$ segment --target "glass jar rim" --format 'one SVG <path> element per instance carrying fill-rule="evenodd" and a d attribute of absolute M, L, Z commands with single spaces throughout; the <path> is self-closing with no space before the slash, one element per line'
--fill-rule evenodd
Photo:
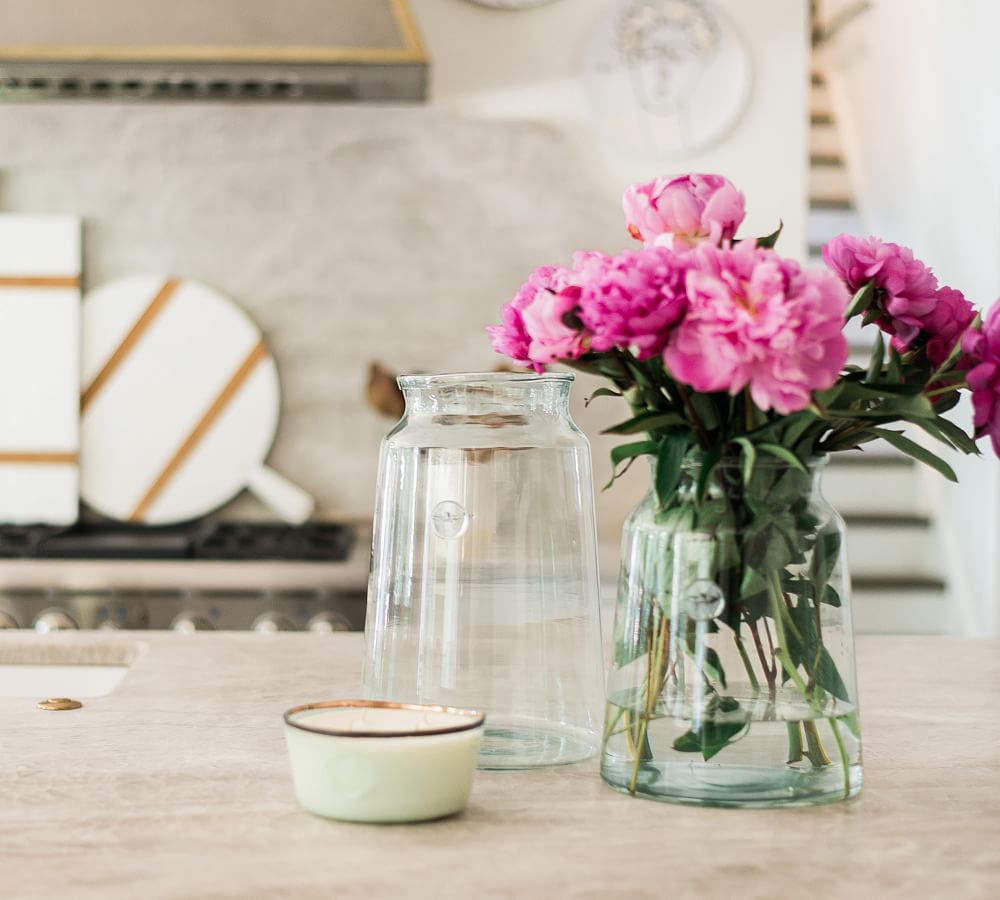
<path fill-rule="evenodd" d="M 401 389 L 431 387 L 442 387 L 464 385 L 474 386 L 479 385 L 526 384 L 561 383 L 572 383 L 576 376 L 572 373 L 555 372 L 538 373 L 528 372 L 482 372 L 477 373 L 414 374 L 398 376 L 397 383 Z"/>

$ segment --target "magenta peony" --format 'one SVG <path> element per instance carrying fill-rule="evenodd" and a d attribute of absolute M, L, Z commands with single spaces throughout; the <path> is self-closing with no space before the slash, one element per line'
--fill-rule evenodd
<path fill-rule="evenodd" d="M 913 255 L 911 249 L 873 237 L 863 238 L 842 233 L 823 248 L 824 262 L 855 292 L 871 280 L 879 292 L 875 301 L 878 317 L 875 322 L 892 337 L 892 345 L 903 353 L 926 341 L 928 359 L 936 366 L 945 360 L 961 334 L 974 318 L 973 307 L 960 292 L 946 287 L 939 288 L 937 280 L 930 269 Z"/>
<path fill-rule="evenodd" d="M 648 245 L 657 244 L 676 247 L 696 244 L 706 239 L 716 244 L 732 239 L 745 216 L 744 196 L 725 177 L 709 174 L 691 174 L 677 177 L 662 177 L 650 182 L 633 184 L 624 193 L 623 204 L 627 227 L 632 236 Z"/>
<path fill-rule="evenodd" d="M 687 267 L 684 254 L 661 247 L 649 247 L 636 252 L 627 251 L 613 257 L 596 254 L 578 254 L 574 261 L 575 280 L 580 284 L 580 317 L 591 334 L 591 349 L 601 352 L 616 348 L 633 351 L 639 359 L 647 359 L 662 352 L 672 327 L 683 314 L 686 306 L 685 279 Z"/>
<path fill-rule="evenodd" d="M 937 367 L 944 363 L 974 319 L 976 314 L 975 309 L 959 290 L 948 287 L 938 288 L 935 297 L 935 304 L 930 311 L 922 320 L 922 328 L 929 337 L 926 346 L 927 357 L 932 366 Z"/>
<path fill-rule="evenodd" d="M 962 349 L 967 356 L 966 363 L 970 367 L 966 377 L 973 396 L 975 436 L 979 438 L 989 434 L 995 454 L 1000 455 L 1000 301 L 990 310 L 980 328 L 967 330 L 962 339 Z"/>
<path fill-rule="evenodd" d="M 770 250 L 757 249 L 748 241 L 732 249 L 703 246 L 693 253 L 697 264 L 687 274 L 688 308 L 685 318 L 673 332 L 664 353 L 664 363 L 674 377 L 700 391 L 737 393 L 747 386 L 757 407 L 787 415 L 809 405 L 813 391 L 833 386 L 848 357 L 848 345 L 841 328 L 849 296 L 841 282 L 826 272 L 804 270 Z"/>
<path fill-rule="evenodd" d="M 531 366 L 541 373 L 544 365 L 560 358 L 569 359 L 578 357 L 584 350 L 584 333 L 565 324 L 565 316 L 576 308 L 579 290 L 571 284 L 571 272 L 563 267 L 544 266 L 536 269 L 511 301 L 503 306 L 501 324 L 488 326 L 487 330 L 494 350 L 509 357 L 518 365 Z"/>

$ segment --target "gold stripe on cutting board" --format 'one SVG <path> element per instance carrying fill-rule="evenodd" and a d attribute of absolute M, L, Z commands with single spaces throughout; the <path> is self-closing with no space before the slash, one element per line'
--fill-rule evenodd
<path fill-rule="evenodd" d="M 250 352 L 174 453 L 135 508 L 129 518 L 130 522 L 143 522 L 150 508 L 237 393 L 259 363 L 268 356 L 268 352 L 264 342 L 260 340 Z"/>
<path fill-rule="evenodd" d="M 0 287 L 27 288 L 80 288 L 80 276 L 50 276 L 6 275 L 0 277 Z"/>
<path fill-rule="evenodd" d="M 74 452 L 28 451 L 2 451 L 0 455 L 0 465 L 13 464 L 37 464 L 74 465 L 78 464 L 78 454 Z"/>
<path fill-rule="evenodd" d="M 168 278 L 98 373 L 81 395 L 80 412 L 85 410 L 97 394 L 123 362 L 179 287 L 179 280 Z"/>

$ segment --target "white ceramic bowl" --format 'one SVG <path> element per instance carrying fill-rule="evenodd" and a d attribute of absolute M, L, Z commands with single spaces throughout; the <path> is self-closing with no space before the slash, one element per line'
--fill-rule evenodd
<path fill-rule="evenodd" d="M 365 700 L 338 700 L 297 706 L 284 714 L 286 739 L 297 800 L 306 810 L 324 817 L 357 822 L 395 823 L 420 821 L 452 815 L 462 810 L 468 801 L 486 717 L 480 712 L 443 707 L 414 705 Z"/>

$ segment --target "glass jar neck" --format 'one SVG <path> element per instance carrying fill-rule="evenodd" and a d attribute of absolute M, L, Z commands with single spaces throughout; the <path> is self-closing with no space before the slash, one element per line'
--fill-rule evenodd
<path fill-rule="evenodd" d="M 746 460 L 742 457 L 724 457 L 714 463 L 705 480 L 705 496 L 725 496 L 731 499 L 739 499 L 750 493 L 773 488 L 781 481 L 791 494 L 820 496 L 822 474 L 827 461 L 827 456 L 818 456 L 803 461 L 804 470 L 787 461 L 768 455 L 758 454 L 747 479 Z M 677 491 L 680 496 L 694 497 L 702 479 L 703 455 L 699 454 L 684 459 L 678 480 Z M 657 461 L 655 457 L 650 457 L 652 475 L 655 481 L 657 470 Z"/>
<path fill-rule="evenodd" d="M 406 403 L 406 415 L 410 417 L 451 415 L 460 417 L 494 419 L 507 416 L 533 417 L 542 416 L 563 417 L 569 414 L 569 395 L 574 376 L 570 374 L 477 373 L 473 374 L 403 376 L 397 379 Z"/>

